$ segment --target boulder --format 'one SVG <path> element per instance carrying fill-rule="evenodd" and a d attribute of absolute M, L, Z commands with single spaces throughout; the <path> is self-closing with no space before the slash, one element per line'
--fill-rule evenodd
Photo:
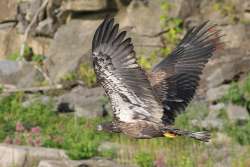
<path fill-rule="evenodd" d="M 228 49 L 222 52 L 219 52 L 207 65 L 207 66 L 204 71 L 204 75 L 206 75 L 206 79 L 207 85 L 210 88 L 219 86 L 224 83 L 227 83 L 234 80 L 238 77 L 243 74 L 247 74 L 250 70 L 250 65 L 249 67 L 250 59 L 250 54 L 246 51 L 236 48 L 238 49 Z"/>
<path fill-rule="evenodd" d="M 218 104 L 213 104 L 209 105 L 209 110 L 212 111 L 219 111 L 225 108 L 225 104 L 223 103 L 216 103 Z"/>
<path fill-rule="evenodd" d="M 222 27 L 223 33 L 224 34 L 226 35 L 223 38 L 224 41 L 226 41 L 226 43 L 225 47 L 228 48 L 237 48 L 241 47 L 241 45 L 244 40 L 246 36 L 245 37 L 246 31 L 246 26 L 242 24 L 238 24 L 234 25 L 230 25 L 224 26 Z"/>
<path fill-rule="evenodd" d="M 64 151 L 57 149 L 53 149 L 37 147 L 20 146 L 12 145 L 0 144 L 0 155 L 1 153 L 0 160 L 0 167 L 14 167 L 12 166 L 19 167 L 32 167 L 39 163 L 39 161 L 44 160 L 58 160 L 62 161 L 64 160 L 68 160 L 68 158 Z"/>
<path fill-rule="evenodd" d="M 153 36 L 155 35 L 162 31 L 162 29 L 160 23 L 160 16 L 162 15 L 161 4 L 161 0 L 149 1 L 135 0 L 137 1 L 131 1 L 125 9 L 121 9 L 116 16 L 116 20 L 120 25 L 121 29 L 129 31 L 128 32 L 128 36 L 132 38 L 132 41 L 135 47 L 135 49 L 137 56 L 146 56 L 150 55 L 153 51 L 161 47 L 162 45 L 161 38 L 158 36 Z M 157 11 L 159 12 L 154 12 Z"/>
<path fill-rule="evenodd" d="M 227 107 L 227 115 L 230 121 L 231 120 L 233 122 L 238 122 L 240 123 L 245 122 L 249 120 L 250 120 L 250 117 L 248 112 L 246 108 L 236 105 L 232 104 L 229 104 Z"/>
<path fill-rule="evenodd" d="M 229 82 L 230 83 L 239 80 L 245 77 L 250 71 L 250 57 L 249 53 L 250 53 L 243 49 L 233 48 L 235 49 L 227 49 L 223 51 L 220 51 L 214 55 L 212 59 L 208 62 L 205 68 L 201 77 L 200 86 L 197 92 L 198 95 L 202 97 L 207 97 L 207 100 L 211 102 L 223 96 L 224 92 L 227 90 Z"/>
<path fill-rule="evenodd" d="M 219 112 L 215 111 L 210 111 L 207 117 L 201 122 L 201 126 L 206 129 L 208 130 L 217 129 L 221 130 L 223 127 L 223 120 L 219 118 L 218 119 Z"/>
<path fill-rule="evenodd" d="M 86 160 L 72 161 L 67 161 L 49 160 L 44 160 L 39 163 L 38 167 L 124 167 L 126 166 L 121 165 L 113 161 L 99 158 L 95 159 Z"/>
<path fill-rule="evenodd" d="M 250 21 L 250 2 L 249 1 L 245 1 L 243 4 L 243 18 L 245 22 L 249 23 Z"/>
<path fill-rule="evenodd" d="M 214 102 L 215 102 L 223 97 L 228 89 L 229 89 L 230 86 L 228 85 L 223 85 L 215 88 L 211 88 L 207 90 L 206 96 L 206 100 L 211 103 Z"/>
<path fill-rule="evenodd" d="M 15 30 L 17 29 L 8 28 L 4 28 L 6 29 L 0 29 L 0 60 L 9 59 L 12 57 L 10 56 L 16 56 L 18 55 L 20 51 L 20 47 L 22 42 L 22 35 L 18 34 L 19 33 Z M 29 38 L 27 42 L 28 46 L 32 48 L 32 49 L 35 54 L 46 55 L 48 51 L 49 44 L 51 40 L 51 39 L 48 38 L 39 37 L 35 38 Z"/>
<path fill-rule="evenodd" d="M 15 19 L 16 14 L 17 2 L 16 0 L 1 0 L 0 3 L 0 22 L 4 20 L 11 20 Z"/>
<path fill-rule="evenodd" d="M 0 29 L 0 60 L 6 59 L 7 57 L 12 55 L 13 54 L 18 54 L 19 49 L 20 51 L 21 42 L 21 38 L 16 31 L 16 30 L 9 28 L 5 28 L 7 29 Z"/>
<path fill-rule="evenodd" d="M 112 9 L 116 9 L 116 4 L 114 0 L 72 0 L 70 1 L 63 1 L 62 8 L 65 11 L 82 12 L 93 11 L 108 10 Z"/>
<path fill-rule="evenodd" d="M 91 43 L 94 33 L 101 20 L 72 20 L 65 25 L 61 26 L 56 33 L 54 39 L 51 43 L 48 52 L 48 59 L 45 63 L 47 68 L 48 68 L 49 74 L 52 80 L 56 82 L 58 81 L 70 72 L 76 70 L 82 59 L 84 62 L 88 62 L 90 57 Z"/>
<path fill-rule="evenodd" d="M 77 87 L 72 90 L 72 91 L 62 95 L 57 98 L 57 108 L 58 112 L 75 112 L 76 116 L 88 118 L 92 118 L 104 116 L 109 109 L 106 109 L 104 95 L 104 91 L 101 87 L 91 88 Z"/>
<path fill-rule="evenodd" d="M 160 16 L 164 13 L 162 13 L 160 0 L 157 0 L 153 1 L 148 1 L 148 3 L 146 4 L 142 2 L 144 1 L 132 1 L 129 5 L 126 10 L 127 17 L 124 18 L 126 19 L 119 19 L 121 24 L 123 26 L 129 26 L 133 28 L 132 31 L 138 34 L 145 35 L 152 35 L 157 33 L 161 31 L 160 20 Z M 119 18 L 119 14 L 118 17 Z"/>
<path fill-rule="evenodd" d="M 5 145 L 1 144 L 0 147 L 0 167 L 14 167 L 12 166 L 19 167 L 24 167 L 26 164 L 27 150 L 25 147 L 13 146 Z"/>
<path fill-rule="evenodd" d="M 199 8 L 201 1 L 191 0 L 188 1 L 184 0 L 170 0 L 166 2 L 168 2 L 170 6 L 170 8 L 168 12 L 168 16 L 171 17 L 177 17 L 183 19 L 185 19 L 190 16 L 199 13 Z"/>
<path fill-rule="evenodd" d="M 22 88 L 27 87 L 34 86 L 34 84 L 38 82 L 43 80 L 43 77 L 41 73 L 35 69 L 33 65 L 29 63 L 24 63 L 12 61 L 4 60 L 5 61 L 0 61 L 0 83 L 2 84 L 11 85 L 15 85 L 13 86 Z"/>

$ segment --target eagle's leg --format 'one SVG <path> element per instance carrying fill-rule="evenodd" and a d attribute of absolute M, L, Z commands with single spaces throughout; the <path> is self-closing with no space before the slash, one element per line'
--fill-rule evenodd
<path fill-rule="evenodd" d="M 210 136 L 211 137 L 209 132 L 208 131 L 204 131 L 196 132 L 189 131 L 178 129 L 171 127 L 167 127 L 169 126 L 165 127 L 164 127 L 163 131 L 163 135 L 167 137 L 184 136 L 194 138 L 194 139 L 202 141 L 207 142 L 210 140 Z"/>

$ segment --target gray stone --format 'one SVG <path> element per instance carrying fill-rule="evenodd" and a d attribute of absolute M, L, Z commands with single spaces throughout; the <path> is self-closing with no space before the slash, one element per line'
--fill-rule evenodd
<path fill-rule="evenodd" d="M 64 151 L 57 149 L 53 149 L 37 147 L 20 146 L 12 145 L 0 144 L 0 167 L 14 167 L 12 166 L 19 167 L 33 167 L 37 165 L 41 160 L 57 160 L 64 161 L 68 160 L 68 158 Z"/>
<path fill-rule="evenodd" d="M 206 96 L 207 101 L 212 102 L 214 102 L 220 99 L 224 96 L 226 92 L 229 88 L 231 86 L 227 85 L 222 85 L 222 86 L 214 88 L 212 88 L 208 89 Z"/>
<path fill-rule="evenodd" d="M 218 99 L 222 97 L 228 86 L 223 84 L 227 84 L 241 79 L 250 72 L 250 52 L 248 52 L 243 49 L 239 49 L 234 48 L 236 49 L 227 49 L 223 51 L 218 52 L 207 64 L 205 68 L 201 77 L 200 87 L 199 88 L 197 92 L 199 96 L 205 97 L 203 96 L 207 97 L 207 100 L 211 102 Z"/>
<path fill-rule="evenodd" d="M 234 122 L 242 122 L 246 121 L 250 119 L 247 109 L 243 107 L 232 104 L 229 104 L 227 107 L 227 114 L 229 119 Z"/>
<path fill-rule="evenodd" d="M 226 45 L 225 46 L 225 47 L 230 48 L 237 48 L 241 47 L 241 45 L 245 38 L 246 30 L 245 25 L 241 24 L 236 24 L 238 25 L 232 25 L 224 26 L 223 29 L 223 33 L 226 35 L 223 37 L 224 41 L 227 41 Z"/>
<path fill-rule="evenodd" d="M 16 31 L 16 30 L 9 28 L 5 29 L 0 29 L 0 60 L 6 59 L 6 58 L 12 54 L 17 53 L 18 53 L 21 43 L 21 36 L 18 35 Z"/>
<path fill-rule="evenodd" d="M 1 0 L 0 3 L 0 21 L 7 20 L 15 19 L 16 14 L 16 10 L 15 10 L 17 6 L 17 1 L 15 0 Z"/>
<path fill-rule="evenodd" d="M 241 51 L 236 51 L 240 49 L 231 49 L 229 50 L 225 50 L 224 52 L 220 53 L 221 55 L 220 57 L 216 57 L 216 59 L 213 59 L 208 65 L 208 67 L 205 72 L 206 73 L 208 74 L 207 79 L 206 78 L 208 87 L 213 88 L 211 87 L 216 87 L 223 83 L 223 82 L 227 82 L 233 80 L 238 77 L 241 77 L 238 75 L 242 74 L 247 73 L 250 71 L 249 62 L 250 64 L 250 58 L 249 53 Z M 209 73 L 207 72 L 210 71 Z"/>
<path fill-rule="evenodd" d="M 223 127 L 223 120 L 219 118 L 218 117 L 219 112 L 215 111 L 210 111 L 207 117 L 201 122 L 201 126 L 206 129 L 210 130 L 215 129 L 219 129 L 220 131 Z"/>
<path fill-rule="evenodd" d="M 45 160 L 40 162 L 38 166 L 39 167 L 124 167 L 126 166 L 121 165 L 113 161 L 99 158 L 95 158 L 95 159 L 86 160 L 72 161 L 66 160 L 62 161 L 54 160 Z"/>
<path fill-rule="evenodd" d="M 49 74 L 51 78 L 56 82 L 63 78 L 67 74 L 77 69 L 79 63 L 83 60 L 88 63 L 90 56 L 91 43 L 93 36 L 94 32 L 97 26 L 99 25 L 100 21 L 92 20 L 72 20 L 67 24 L 60 27 L 55 35 L 54 39 L 51 44 L 48 53 L 48 59 L 45 64 L 48 68 Z"/>
<path fill-rule="evenodd" d="M 223 103 L 219 103 L 215 104 L 211 104 L 209 107 L 209 110 L 214 111 L 219 111 L 224 108 L 225 108 L 225 104 Z"/>
<path fill-rule="evenodd" d="M 0 83 L 2 84 L 13 85 L 17 87 L 21 87 L 21 88 L 33 86 L 36 82 L 42 79 L 43 79 L 42 76 L 31 64 L 5 60 L 6 61 L 0 61 Z"/>
<path fill-rule="evenodd" d="M 27 151 L 28 150 L 24 147 L 13 146 L 1 144 L 0 147 L 0 167 L 14 167 L 12 166 L 19 167 L 24 167 L 26 163 Z"/>
<path fill-rule="evenodd" d="M 133 31 L 138 34 L 143 34 L 152 35 L 161 31 L 160 21 L 160 17 L 162 13 L 160 6 L 160 0 L 155 0 L 153 1 L 149 1 L 147 5 L 146 5 L 141 1 L 132 1 L 129 5 L 127 9 L 127 16 L 124 20 L 120 19 L 119 20 L 121 21 L 121 25 L 124 25 L 133 27 L 132 31 Z M 118 17 L 119 19 L 119 14 Z"/>
<path fill-rule="evenodd" d="M 53 37 L 59 26 L 59 24 L 55 23 L 54 22 L 51 18 L 48 18 L 44 20 L 39 23 L 35 30 L 36 35 L 44 36 L 49 37 Z"/>
<path fill-rule="evenodd" d="M 26 96 L 27 98 L 22 104 L 22 106 L 27 108 L 29 107 L 34 103 L 38 101 L 40 104 L 45 104 L 43 105 L 49 104 L 51 103 L 53 99 L 51 98 L 53 97 L 45 96 L 40 95 L 42 96 L 33 95 L 29 95 L 31 96 Z"/>
<path fill-rule="evenodd" d="M 116 7 L 115 5 L 115 1 L 113 0 L 73 0 L 69 1 L 63 1 L 62 8 L 65 11 L 95 11 L 111 9 Z"/>
<path fill-rule="evenodd" d="M 101 87 L 93 88 L 76 87 L 70 92 L 58 97 L 56 101 L 57 101 L 57 110 L 60 112 L 67 112 L 74 111 L 76 115 L 76 116 L 90 118 L 100 117 L 104 115 L 103 110 L 110 110 L 105 108 L 104 92 L 102 88 Z"/>
<path fill-rule="evenodd" d="M 128 36 L 131 37 L 134 45 L 137 56 L 146 56 L 150 55 L 153 51 L 162 46 L 161 38 L 159 36 L 157 37 L 152 37 L 156 34 L 157 34 L 162 31 L 162 29 L 160 23 L 160 16 L 162 15 L 162 11 L 160 7 L 160 0 L 150 1 L 146 2 L 138 0 L 134 1 L 130 1 L 132 2 L 124 9 L 119 12 L 118 13 L 116 17 L 117 22 L 120 24 L 121 29 L 129 31 L 128 32 Z M 157 11 L 159 12 L 154 12 Z"/>

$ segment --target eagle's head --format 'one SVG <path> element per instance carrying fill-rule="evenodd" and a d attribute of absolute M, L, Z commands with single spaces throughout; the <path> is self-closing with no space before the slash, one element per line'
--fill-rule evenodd
<path fill-rule="evenodd" d="M 96 130 L 99 131 L 111 132 L 116 133 L 120 133 L 121 132 L 119 127 L 118 127 L 112 122 L 108 122 L 101 124 L 97 125 L 97 126 Z"/>

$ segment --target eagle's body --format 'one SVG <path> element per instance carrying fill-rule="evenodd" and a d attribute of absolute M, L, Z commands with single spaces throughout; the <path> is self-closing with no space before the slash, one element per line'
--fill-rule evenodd
<path fill-rule="evenodd" d="M 214 26 L 206 27 L 207 22 L 198 27 L 191 29 L 171 55 L 154 67 L 149 78 L 137 63 L 131 38 L 125 38 L 126 32 L 118 32 L 118 24 L 114 24 L 114 19 L 110 19 L 106 18 L 96 31 L 92 43 L 92 54 L 94 69 L 97 75 L 97 80 L 103 87 L 110 100 L 114 114 L 114 120 L 110 123 L 103 124 L 100 128 L 108 131 L 121 133 L 137 138 L 146 138 L 161 137 L 169 133 L 176 135 L 185 135 L 199 140 L 208 141 L 209 135 L 204 132 L 193 132 L 183 131 L 172 127 L 175 116 L 185 108 L 192 98 L 198 85 L 199 77 L 205 64 L 219 45 L 219 40 L 218 31 L 214 30 Z"/>

